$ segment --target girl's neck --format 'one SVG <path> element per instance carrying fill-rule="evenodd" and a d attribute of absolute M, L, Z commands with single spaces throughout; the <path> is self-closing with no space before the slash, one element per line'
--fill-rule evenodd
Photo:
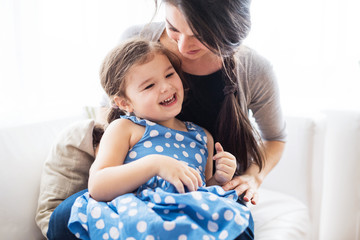
<path fill-rule="evenodd" d="M 208 75 L 217 71 L 221 69 L 222 67 L 222 62 L 220 57 L 209 51 L 209 52 L 198 59 L 193 60 L 185 58 L 182 55 L 178 50 L 177 44 L 173 40 L 169 38 L 165 30 L 160 38 L 160 42 L 169 50 L 175 53 L 181 59 L 182 63 L 182 70 L 187 73 L 194 75 Z"/>
<path fill-rule="evenodd" d="M 187 132 L 187 128 L 184 122 L 181 121 L 175 118 L 170 119 L 165 121 L 156 121 L 156 123 L 163 126 L 174 130 Z"/>

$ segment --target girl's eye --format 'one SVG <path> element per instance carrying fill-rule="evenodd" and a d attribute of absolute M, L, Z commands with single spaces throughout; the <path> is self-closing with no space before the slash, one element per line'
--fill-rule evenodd
<path fill-rule="evenodd" d="M 145 90 L 149 89 L 155 85 L 153 84 L 151 84 L 149 85 L 144 88 Z"/>
<path fill-rule="evenodd" d="M 167 74 L 166 77 L 167 78 L 168 78 L 174 75 L 174 73 L 169 73 L 171 74 Z"/>

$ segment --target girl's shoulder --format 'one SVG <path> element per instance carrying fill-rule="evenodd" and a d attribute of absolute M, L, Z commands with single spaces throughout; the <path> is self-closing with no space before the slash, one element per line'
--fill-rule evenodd
<path fill-rule="evenodd" d="M 119 118 L 111 122 L 108 126 L 106 130 L 110 129 L 123 129 L 121 128 L 130 129 L 133 127 L 138 126 L 134 122 L 128 119 L 123 118 Z"/>
<path fill-rule="evenodd" d="M 122 138 L 129 139 L 129 143 L 131 147 L 141 139 L 144 134 L 145 130 L 145 127 L 141 125 L 137 124 L 129 119 L 121 118 L 119 118 L 110 123 L 106 129 L 105 134 L 112 136 L 120 137 Z"/>
<path fill-rule="evenodd" d="M 207 139 L 207 141 L 205 142 L 209 143 L 209 141 L 211 146 L 213 142 L 213 138 L 210 132 L 206 129 L 192 122 L 186 121 L 184 122 L 187 127 L 188 130 L 191 131 L 195 131 L 200 134 L 206 137 Z"/>

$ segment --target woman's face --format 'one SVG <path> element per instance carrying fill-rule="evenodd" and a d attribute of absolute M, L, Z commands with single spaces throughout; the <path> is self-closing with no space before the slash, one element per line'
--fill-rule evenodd
<path fill-rule="evenodd" d="M 190 28 L 183 15 L 176 7 L 170 4 L 165 4 L 166 27 L 166 31 L 168 36 L 177 43 L 178 49 L 184 59 L 185 58 L 191 60 L 195 60 L 210 52 L 210 50 L 197 39 L 194 34 Z"/>

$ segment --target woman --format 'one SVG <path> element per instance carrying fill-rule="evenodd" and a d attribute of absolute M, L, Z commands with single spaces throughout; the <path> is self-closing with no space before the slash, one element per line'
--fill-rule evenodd
<path fill-rule="evenodd" d="M 164 0 L 166 12 L 166 18 L 164 23 L 154 23 L 147 26 L 130 28 L 124 35 L 124 39 L 139 34 L 150 40 L 158 41 L 181 58 L 182 62 L 182 69 L 189 85 L 182 113 L 177 118 L 187 121 L 191 121 L 205 128 L 214 136 L 214 140 L 221 142 L 225 150 L 236 156 L 238 164 L 236 174 L 232 181 L 222 187 L 226 190 L 235 189 L 238 195 L 242 195 L 243 201 L 255 204 L 259 201 L 257 191 L 265 177 L 278 162 L 284 149 L 285 133 L 285 126 L 279 101 L 279 94 L 276 81 L 270 64 L 253 50 L 241 45 L 250 29 L 249 0 L 218 0 L 210 1 L 200 0 L 196 1 L 188 0 Z M 51 217 L 48 234 L 49 239 L 61 238 L 58 233 L 69 234 L 66 225 L 72 203 L 81 192 L 65 200 L 54 212 Z M 263 144 L 258 144 L 259 138 L 251 126 L 248 114 L 250 109 L 259 128 Z M 238 239 L 253 239 L 253 227 L 250 223 L 249 228 Z M 234 117 L 221 118 L 230 114 Z M 228 137 L 220 138 L 221 134 Z"/>

